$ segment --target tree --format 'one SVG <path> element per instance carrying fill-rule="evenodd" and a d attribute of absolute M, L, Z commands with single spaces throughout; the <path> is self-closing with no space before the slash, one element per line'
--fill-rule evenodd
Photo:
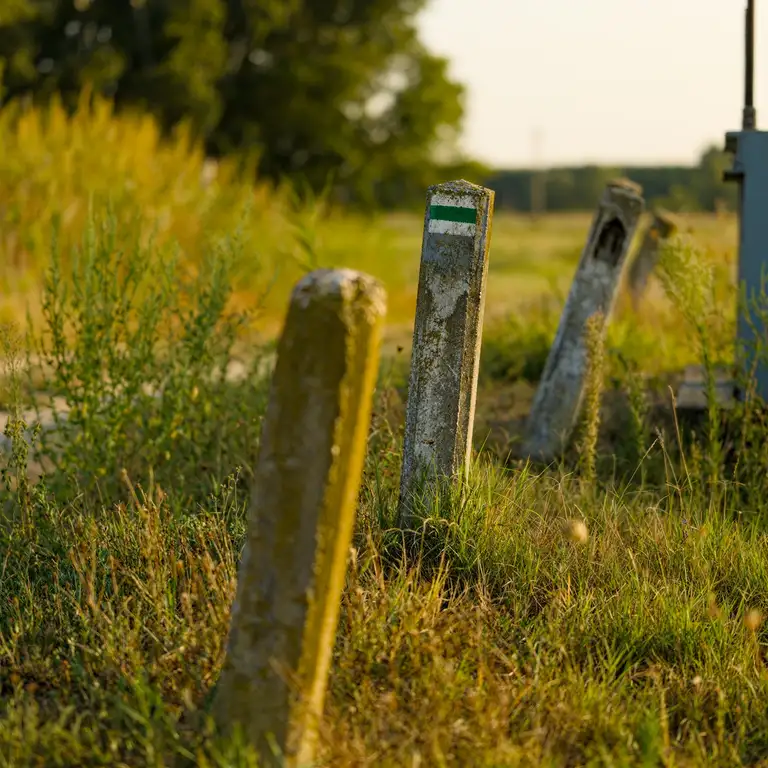
<path fill-rule="evenodd" d="M 698 170 L 695 181 L 695 189 L 699 204 L 704 210 L 714 211 L 720 206 L 724 205 L 732 210 L 736 210 L 738 199 L 738 185 L 734 183 L 724 182 L 723 173 L 733 165 L 733 158 L 717 146 L 713 145 L 703 151 L 699 161 Z"/>
<path fill-rule="evenodd" d="M 455 143 L 463 116 L 463 88 L 448 77 L 446 61 L 429 53 L 419 41 L 414 19 L 427 0 L 13 0 L 18 12 L 0 20 L 0 66 L 5 65 L 5 85 L 9 98 L 30 95 L 39 99 L 60 91 L 66 103 L 74 103 L 85 85 L 114 97 L 118 106 L 142 106 L 157 114 L 167 129 L 187 119 L 213 154 L 257 153 L 261 174 L 276 181 L 286 177 L 305 180 L 316 192 L 332 181 L 360 201 L 372 201 L 389 190 L 428 183 L 443 162 L 461 163 Z"/>

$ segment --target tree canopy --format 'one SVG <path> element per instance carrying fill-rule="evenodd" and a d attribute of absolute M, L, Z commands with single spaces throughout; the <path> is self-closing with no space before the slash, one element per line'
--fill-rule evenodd
<path fill-rule="evenodd" d="M 418 38 L 415 20 L 427 0 L 2 0 L 0 14 L 0 62 L 5 98 L 45 98 L 56 91 L 72 105 L 86 86 L 113 97 L 118 106 L 139 106 L 155 113 L 167 129 L 187 120 L 212 154 L 256 154 L 261 175 L 273 179 L 301 179 L 317 190 L 332 182 L 356 200 L 371 201 L 397 197 L 439 180 L 440 166 L 464 163 L 455 144 L 463 117 L 463 88 L 448 76 L 446 60 L 429 52 Z"/>

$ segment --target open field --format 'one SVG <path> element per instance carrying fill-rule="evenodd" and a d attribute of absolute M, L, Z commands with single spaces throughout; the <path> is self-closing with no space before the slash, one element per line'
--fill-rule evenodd
<path fill-rule="evenodd" d="M 543 364 L 591 222 L 592 213 L 549 215 L 534 221 L 524 216 L 501 213 L 494 220 L 486 303 L 485 338 L 475 443 L 502 450 L 517 437 L 533 393 L 533 383 Z M 387 287 L 389 305 L 384 347 L 385 369 L 391 370 L 403 395 L 416 299 L 423 220 L 418 214 L 386 214 L 372 219 L 336 214 L 317 220 L 311 232 L 311 252 L 306 257 L 312 266 L 347 267 L 369 272 Z M 698 341 L 688 324 L 680 325 L 680 314 L 654 278 L 637 313 L 623 293 L 616 310 L 608 344 L 646 374 L 678 372 L 699 360 Z M 240 335 L 240 351 L 248 358 L 252 345 L 273 339 L 279 332 L 291 286 L 311 265 L 283 255 L 275 248 L 263 260 L 257 248 L 254 263 L 249 263 L 249 250 L 237 251 L 229 308 L 245 311 L 258 310 Z M 695 249 L 697 262 L 713 270 L 719 306 L 708 321 L 717 325 L 719 313 L 728 322 L 734 311 L 734 297 L 727 294 L 734 277 L 733 257 L 737 223 L 735 217 L 691 214 L 680 216 L 684 247 Z M 3 297 L 8 318 L 13 306 L 20 315 L 22 303 L 31 305 L 33 317 L 39 317 L 41 271 L 28 273 L 25 293 L 8 291 Z M 719 343 L 729 341 L 729 329 L 712 327 Z M 286 225 L 286 252 L 291 252 L 292 228 Z M 9 287 L 13 285 L 13 272 L 7 272 Z"/>
<path fill-rule="evenodd" d="M 266 253 L 257 247 L 243 249 L 232 306 L 260 310 L 252 328 L 260 335 L 273 336 L 280 328 L 290 288 L 308 266 L 347 267 L 367 272 L 382 281 L 389 294 L 388 333 L 391 345 L 409 343 L 415 308 L 423 223 L 422 213 L 382 215 L 372 219 L 356 216 L 334 215 L 313 225 L 312 258 L 289 257 L 297 247 L 290 230 L 286 229 L 282 248 L 270 243 Z M 530 217 L 500 212 L 494 218 L 485 316 L 490 324 L 513 312 L 524 312 L 542 300 L 560 301 L 566 294 L 589 229 L 592 213 L 550 214 L 533 221 Z M 732 265 L 737 235 L 735 217 L 704 214 L 680 215 L 687 239 L 715 262 Z M 35 309 L 41 272 L 36 269 L 22 278 L 15 270 L 5 270 L 5 290 L 0 300 L 0 313 L 7 320 L 23 311 L 28 302 Z M 45 252 L 47 243 L 39 247 Z"/>
<path fill-rule="evenodd" d="M 124 124 L 108 114 L 82 114 L 73 122 L 0 124 L 9 153 L 0 156 L 2 299 L 5 319 L 19 319 L 19 307 L 32 297 L 33 334 L 29 340 L 3 329 L 0 401 L 11 413 L 0 493 L 0 765 L 253 766 L 243 747 L 216 739 L 206 711 L 222 661 L 254 463 L 269 384 L 262 342 L 279 328 L 289 288 L 305 267 L 352 266 L 378 276 L 388 288 L 390 333 L 380 375 L 321 736 L 321 764 L 329 766 L 719 766 L 768 764 L 768 502 L 766 415 L 749 404 L 726 417 L 714 406 L 690 429 L 672 410 L 664 378 L 687 363 L 706 361 L 708 370 L 732 356 L 734 219 L 689 215 L 690 232 L 670 251 L 637 314 L 622 300 L 607 339 L 605 368 L 591 377 L 603 404 L 587 409 L 573 444 L 560 462 L 548 468 L 507 459 L 506 451 L 525 411 L 556 327 L 558 302 L 567 289 L 589 224 L 589 214 L 528 220 L 504 214 L 495 219 L 476 435 L 477 453 L 466 493 L 424 500 L 425 519 L 408 550 L 395 526 L 407 350 L 417 281 L 421 223 L 418 212 L 368 221 L 335 213 L 327 218 L 229 178 L 197 191 L 203 162 L 193 151 L 155 141 L 151 123 Z M 66 400 L 72 414 L 56 436 L 45 435 L 30 454 L 16 408 L 42 392 Z M 246 343 L 245 377 L 231 381 L 210 374 L 231 364 Z M 52 259 L 49 228 L 60 216 L 60 259 Z M 262 309 L 241 325 L 230 309 Z M 75 281 L 67 280 L 77 242 L 82 243 Z M 45 471 L 41 483 L 28 481 L 29 463 Z"/>

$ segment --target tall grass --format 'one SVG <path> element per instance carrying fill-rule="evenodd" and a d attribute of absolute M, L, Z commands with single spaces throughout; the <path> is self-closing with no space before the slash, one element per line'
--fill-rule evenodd
<path fill-rule="evenodd" d="M 296 234 L 313 210 L 299 210 L 291 205 L 289 193 L 255 184 L 252 169 L 227 161 L 211 163 L 182 126 L 171 139 L 163 139 L 157 122 L 146 114 L 126 112 L 115 114 L 111 102 L 85 91 L 74 114 L 67 112 L 55 97 L 46 107 L 12 103 L 0 109 L 0 274 L 5 320 L 18 314 L 21 299 L 33 299 L 49 262 L 51 233 L 55 227 L 64 263 L 85 233 L 94 213 L 109 208 L 116 223 L 116 247 L 133 246 L 134 241 L 159 247 L 174 244 L 188 270 L 200 269 L 207 251 L 236 232 L 241 242 L 238 261 L 233 266 L 234 306 L 252 305 L 287 266 L 289 282 L 301 270 L 296 262 L 303 254 Z"/>
<path fill-rule="evenodd" d="M 273 215 L 281 202 L 266 189 L 256 187 L 229 162 L 210 166 L 201 150 L 182 128 L 171 142 L 162 140 L 158 126 L 150 116 L 134 113 L 114 114 L 111 102 L 85 92 L 75 113 L 69 115 L 56 99 L 43 108 L 10 103 L 0 111 L 0 135 L 4 149 L 0 163 L 0 209 L 3 213 L 2 264 L 7 275 L 11 270 L 44 269 L 53 221 L 58 221 L 65 251 L 78 240 L 87 224 L 90 206 L 100 208 L 109 200 L 120 224 L 133 227 L 138 213 L 143 236 L 174 237 L 191 260 L 210 236 L 234 230 L 246 204 L 262 232 L 267 251 L 277 233 Z"/>
<path fill-rule="evenodd" d="M 393 529 L 397 481 L 379 468 L 399 455 L 396 430 L 384 430 L 383 400 L 375 420 L 377 455 L 368 458 L 353 556 L 344 595 L 322 735 L 321 765 L 411 765 L 754 764 L 767 755 L 765 698 L 768 688 L 763 618 L 768 612 L 766 539 L 758 519 L 745 520 L 725 478 L 713 487 L 680 484 L 674 460 L 658 450 L 669 471 L 664 485 L 614 486 L 597 494 L 589 484 L 569 475 L 505 469 L 480 457 L 473 467 L 466 494 L 449 494 L 430 505 L 440 514 L 425 522 L 417 554 L 406 556 Z M 6 698 L 0 710 L 0 764 L 133 765 L 250 765 L 248 756 L 236 745 L 218 743 L 205 711 L 219 669 L 244 527 L 245 498 L 231 480 L 199 506 L 194 516 L 178 517 L 161 489 L 148 492 L 128 483 L 123 501 L 102 507 L 68 504 L 34 493 L 29 527 L 7 517 L 0 536 L 5 565 L 0 590 L 0 681 Z"/>
<path fill-rule="evenodd" d="M 0 109 L 0 284 L 0 321 L 17 318 L 27 300 L 36 306 L 36 293 L 49 262 L 51 231 L 56 228 L 64 262 L 80 242 L 94 213 L 109 209 L 116 223 L 116 246 L 132 247 L 135 240 L 158 247 L 174 244 L 186 269 L 201 268 L 207 252 L 223 239 L 238 235 L 238 259 L 232 266 L 233 290 L 230 305 L 238 310 L 258 303 L 267 315 L 269 333 L 281 317 L 289 287 L 305 271 L 316 266 L 351 266 L 380 276 L 392 293 L 403 292 L 418 270 L 418 234 L 412 251 L 413 265 L 399 263 L 391 257 L 400 249 L 398 230 L 372 226 L 369 219 L 345 216 L 330 209 L 323 194 L 299 202 L 290 188 L 273 188 L 256 182 L 252 167 L 239 161 L 208 162 L 200 144 L 193 141 L 184 125 L 170 138 L 164 138 L 156 121 L 149 115 L 125 110 L 116 115 L 111 101 L 85 91 L 74 113 L 68 113 L 56 98 L 44 106 L 11 102 Z M 411 312 L 414 298 L 406 292 L 403 304 L 396 297 L 395 312 Z"/>
<path fill-rule="evenodd" d="M 137 242 L 125 250 L 117 244 L 117 221 L 108 219 L 89 227 L 68 270 L 56 245 L 43 287 L 41 329 L 31 323 L 27 343 L 29 389 L 39 388 L 58 401 L 65 412 L 54 411 L 55 430 L 42 432 L 34 456 L 56 470 L 51 476 L 68 488 L 74 481 L 85 495 L 99 491 L 113 497 L 125 473 L 138 482 L 154 484 L 174 493 L 177 503 L 193 503 L 235 469 L 249 473 L 264 399 L 265 357 L 253 344 L 242 359 L 234 352 L 239 330 L 248 319 L 246 314 L 231 312 L 232 268 L 240 256 L 237 240 L 200 255 L 204 260 L 191 275 L 174 247 L 146 247 Z"/>

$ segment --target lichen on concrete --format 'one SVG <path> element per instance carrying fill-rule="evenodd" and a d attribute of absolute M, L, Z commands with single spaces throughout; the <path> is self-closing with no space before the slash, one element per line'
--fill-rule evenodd
<path fill-rule="evenodd" d="M 494 192 L 462 180 L 434 186 L 428 190 L 407 407 L 400 498 L 401 525 L 408 527 L 412 521 L 412 496 L 424 478 L 435 477 L 453 478 L 466 467 L 470 455 L 484 306 Z M 431 200 L 459 201 L 471 198 L 477 211 L 474 236 L 429 233 Z"/>

